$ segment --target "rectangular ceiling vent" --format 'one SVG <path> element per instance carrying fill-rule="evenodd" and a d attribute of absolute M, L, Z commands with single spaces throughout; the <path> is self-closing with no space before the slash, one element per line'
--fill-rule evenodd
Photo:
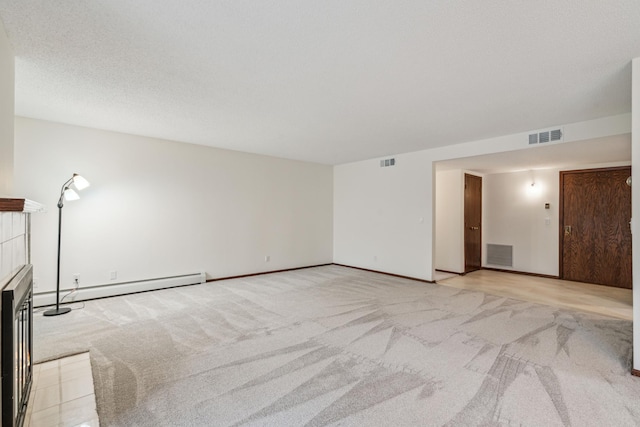
<path fill-rule="evenodd" d="M 547 132 L 540 132 L 539 135 L 539 143 L 544 143 L 549 142 L 550 138 L 550 132 L 546 131 Z"/>
<path fill-rule="evenodd" d="M 509 267 L 513 267 L 513 246 L 509 245 L 487 244 L 487 264 L 492 265 Z"/>
<path fill-rule="evenodd" d="M 389 158 L 391 159 L 386 159 L 380 160 L 380 167 L 387 167 L 394 166 L 395 164 L 395 158 Z"/>
<path fill-rule="evenodd" d="M 528 145 L 540 144 L 550 142 L 558 142 L 563 140 L 563 134 L 562 129 L 555 129 L 551 130 L 547 130 L 541 131 L 534 133 L 528 135 Z"/>

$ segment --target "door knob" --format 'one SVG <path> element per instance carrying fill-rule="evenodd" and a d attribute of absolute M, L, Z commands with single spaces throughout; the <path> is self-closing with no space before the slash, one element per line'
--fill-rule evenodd
<path fill-rule="evenodd" d="M 572 231 L 572 227 L 570 226 L 565 226 L 564 229 L 564 235 L 567 236 L 571 235 Z"/>
<path fill-rule="evenodd" d="M 471 230 L 477 230 L 480 228 L 477 226 L 472 226 L 468 228 Z"/>

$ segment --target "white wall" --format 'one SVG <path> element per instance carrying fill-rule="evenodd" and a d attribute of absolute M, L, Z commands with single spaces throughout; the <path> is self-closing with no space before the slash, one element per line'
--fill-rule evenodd
<path fill-rule="evenodd" d="M 431 189 L 425 188 L 432 183 L 432 168 L 423 152 L 395 156 L 396 166 L 380 168 L 378 160 L 370 160 L 334 167 L 334 262 L 364 268 L 421 278 L 430 277 L 430 265 L 424 261 L 431 253 L 431 243 L 432 217 L 430 205 Z"/>
<path fill-rule="evenodd" d="M 484 176 L 483 227 L 483 265 L 485 266 L 517 271 L 558 276 L 559 231 L 558 203 L 559 197 L 559 170 L 549 169 L 511 173 L 489 174 Z M 486 244 L 513 245 L 513 267 L 507 267 L 487 264 Z M 545 209 L 546 202 L 550 203 L 550 209 Z"/>
<path fill-rule="evenodd" d="M 640 371 L 640 327 L 634 324 L 636 320 L 640 321 L 640 249 L 640 207 L 640 105 L 640 57 L 632 60 L 632 233 L 632 247 L 635 248 L 632 253 L 633 261 L 633 316 L 634 322 L 633 335 L 633 368 Z"/>
<path fill-rule="evenodd" d="M 14 126 L 14 57 L 12 48 L 6 35 L 2 21 L 0 19 L 0 196 L 11 196 L 13 193 L 12 189 L 13 173 Z"/>
<path fill-rule="evenodd" d="M 464 174 L 461 169 L 441 171 L 436 172 L 435 215 L 435 269 L 451 272 L 464 273 Z"/>
<path fill-rule="evenodd" d="M 109 272 L 117 270 L 117 283 L 205 271 L 209 278 L 221 277 L 327 263 L 332 262 L 332 167 L 66 125 L 16 117 L 15 166 L 15 188 L 18 193 L 46 205 L 48 213 L 33 215 L 32 258 L 40 292 L 54 289 L 57 234 L 57 201 L 61 185 L 76 171 L 91 181 L 91 187 L 81 192 L 81 201 L 66 202 L 63 213 L 61 288 L 70 288 L 73 273 L 80 273 L 80 287 L 112 283 Z"/>
<path fill-rule="evenodd" d="M 528 145 L 528 132 L 416 152 L 396 156 L 397 167 L 379 168 L 379 158 L 336 166 L 334 174 L 334 260 L 340 263 L 429 280 L 432 279 L 435 242 L 433 238 L 434 220 L 434 189 L 433 162 L 451 159 L 531 148 Z M 613 135 L 628 134 L 631 128 L 631 114 L 624 114 L 594 120 L 563 125 L 565 143 Z M 374 255 L 378 257 L 376 263 L 373 259 Z"/>

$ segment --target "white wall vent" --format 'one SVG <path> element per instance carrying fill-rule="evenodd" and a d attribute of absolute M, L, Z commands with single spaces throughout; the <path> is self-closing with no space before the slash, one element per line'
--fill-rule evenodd
<path fill-rule="evenodd" d="M 562 139 L 562 131 L 559 129 L 554 130 L 550 131 L 550 140 L 553 141 L 558 141 Z"/>
<path fill-rule="evenodd" d="M 549 142 L 550 138 L 550 133 L 547 131 L 543 132 L 540 132 L 539 135 L 539 143 L 544 143 Z"/>
<path fill-rule="evenodd" d="M 380 160 L 380 167 L 387 167 L 394 166 L 395 164 L 395 158 L 389 158 L 391 159 L 386 159 Z"/>
<path fill-rule="evenodd" d="M 487 244 L 487 264 L 491 265 L 513 267 L 513 246 L 509 245 Z"/>
<path fill-rule="evenodd" d="M 563 140 L 563 134 L 562 129 L 554 129 L 550 130 L 546 130 L 540 131 L 528 135 L 528 145 L 540 144 L 550 142 L 557 142 Z"/>

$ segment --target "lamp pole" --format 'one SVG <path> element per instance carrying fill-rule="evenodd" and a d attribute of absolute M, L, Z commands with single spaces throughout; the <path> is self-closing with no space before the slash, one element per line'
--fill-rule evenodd
<path fill-rule="evenodd" d="M 59 210 L 58 221 L 58 233 L 57 256 L 57 271 L 56 294 L 56 308 L 48 310 L 43 313 L 44 316 L 55 316 L 64 314 L 70 312 L 72 308 L 66 307 L 60 308 L 60 270 L 61 248 L 61 236 L 62 214 L 62 209 L 64 205 L 65 192 L 69 191 L 71 195 L 76 196 L 70 199 L 68 194 L 67 199 L 71 200 L 79 198 L 73 190 L 70 189 L 71 184 L 76 183 L 76 188 L 81 189 L 89 185 L 89 183 L 77 174 L 73 174 L 72 178 L 67 181 L 63 184 L 57 206 Z"/>
<path fill-rule="evenodd" d="M 60 253 L 61 243 L 61 234 L 62 214 L 63 202 L 61 197 L 58 203 L 59 214 L 58 217 L 58 234 L 57 257 L 57 272 L 56 295 L 56 308 L 44 312 L 43 315 L 46 316 L 54 316 L 64 314 L 70 312 L 71 308 L 67 307 L 59 308 L 60 282 L 60 261 L 61 257 Z"/>

